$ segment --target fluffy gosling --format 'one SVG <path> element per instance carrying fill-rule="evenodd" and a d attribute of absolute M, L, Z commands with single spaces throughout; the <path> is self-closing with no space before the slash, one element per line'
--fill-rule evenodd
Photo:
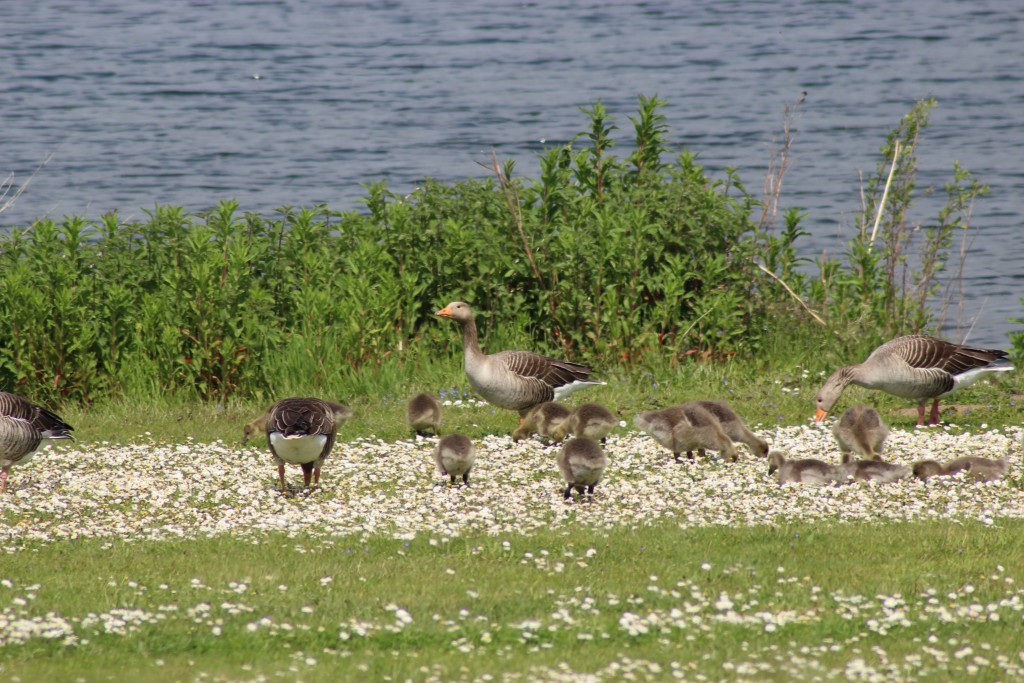
<path fill-rule="evenodd" d="M 441 475 L 450 477 L 450 484 L 456 484 L 458 476 L 462 478 L 463 484 L 468 485 L 469 475 L 475 462 L 475 447 L 469 438 L 461 434 L 455 433 L 441 438 L 433 454 L 435 462 Z"/>
<path fill-rule="evenodd" d="M 655 411 L 648 411 L 637 414 L 634 419 L 635 426 L 649 434 L 657 442 L 671 451 L 676 462 L 681 462 L 680 454 L 685 451 L 688 458 L 693 458 L 693 450 L 711 450 L 720 451 L 726 460 L 735 461 L 738 457 L 736 449 L 731 439 L 725 434 L 716 418 L 696 402 L 689 402 Z"/>
<path fill-rule="evenodd" d="M 439 436 L 439 425 L 441 418 L 441 405 L 439 400 L 435 395 L 428 393 L 419 393 L 411 398 L 407 403 L 406 421 L 417 436 L 425 436 L 428 429 L 436 436 Z"/>
<path fill-rule="evenodd" d="M 849 481 L 873 481 L 879 483 L 890 483 L 908 478 L 913 474 L 910 466 L 892 464 L 876 460 L 859 460 L 846 462 L 839 467 L 847 476 Z"/>
<path fill-rule="evenodd" d="M 989 482 L 1001 479 L 1006 473 L 1008 469 L 1008 462 L 1005 458 L 996 460 L 977 456 L 964 456 L 947 462 L 943 464 L 933 460 L 922 460 L 913 465 L 913 476 L 922 480 L 926 480 L 934 476 L 951 476 L 965 471 L 968 477 L 976 481 Z"/>
<path fill-rule="evenodd" d="M 696 402 L 717 419 L 723 431 L 732 441 L 746 444 L 753 454 L 759 457 L 765 457 L 768 453 L 769 447 L 767 442 L 749 430 L 741 419 L 725 400 L 702 400 Z"/>
<path fill-rule="evenodd" d="M 560 442 L 566 433 L 560 427 L 569 418 L 571 411 L 561 403 L 554 401 L 547 401 L 536 406 L 527 413 L 523 421 L 512 433 L 512 438 L 515 443 L 533 433 Z"/>
<path fill-rule="evenodd" d="M 596 441 L 583 437 L 574 437 L 564 444 L 557 457 L 558 466 L 567 484 L 564 493 L 564 499 L 570 499 L 573 487 L 582 496 L 585 490 L 588 494 L 593 494 L 596 485 L 600 482 L 608 464 L 608 459 L 602 448 Z"/>
<path fill-rule="evenodd" d="M 588 438 L 605 444 L 607 436 L 617 424 L 617 419 L 607 408 L 595 403 L 584 403 L 574 409 L 567 420 L 562 422 L 554 431 L 554 440 L 562 440 L 567 434 L 581 438 Z"/>
<path fill-rule="evenodd" d="M 857 405 L 846 410 L 833 428 L 833 433 L 838 443 L 842 456 L 842 463 L 853 461 L 852 452 L 869 460 L 880 460 L 884 443 L 890 431 L 875 408 L 864 405 Z"/>
<path fill-rule="evenodd" d="M 846 479 L 845 473 L 841 471 L 839 466 L 833 465 L 820 460 L 814 459 L 787 460 L 782 452 L 775 450 L 768 453 L 768 474 L 776 477 L 780 485 L 789 482 L 821 485 L 837 483 Z"/>

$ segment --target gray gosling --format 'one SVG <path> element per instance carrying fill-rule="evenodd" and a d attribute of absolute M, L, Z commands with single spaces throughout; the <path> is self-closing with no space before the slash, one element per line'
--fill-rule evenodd
<path fill-rule="evenodd" d="M 600 482 L 609 462 L 607 457 L 600 445 L 596 441 L 583 437 L 574 437 L 564 444 L 557 457 L 558 466 L 567 484 L 564 493 L 564 499 L 570 499 L 573 487 L 581 496 L 585 491 L 590 494 L 594 493 L 595 486 Z"/>
<path fill-rule="evenodd" d="M 560 442 L 566 433 L 560 426 L 570 418 L 571 411 L 562 404 L 555 401 L 547 401 L 536 406 L 527 413 L 522 423 L 512 433 L 512 440 L 516 442 L 534 433 Z"/>
<path fill-rule="evenodd" d="M 976 481 L 989 482 L 1001 479 L 1006 473 L 1008 469 L 1008 462 L 1005 458 L 996 460 L 975 456 L 967 456 L 954 459 L 944 464 L 931 460 L 919 461 L 913 465 L 913 476 L 922 480 L 935 476 L 948 476 L 966 472 L 966 476 Z"/>
<path fill-rule="evenodd" d="M 847 475 L 849 481 L 853 482 L 872 481 L 883 484 L 910 478 L 912 474 L 912 470 L 910 466 L 888 463 L 877 460 L 858 460 L 846 462 L 838 467 Z"/>
<path fill-rule="evenodd" d="M 475 461 L 475 447 L 469 438 L 461 434 L 452 434 L 441 438 L 433 453 L 435 462 L 441 475 L 450 477 L 450 484 L 457 484 L 457 478 L 461 477 L 464 484 L 468 486 L 469 476 Z"/>
<path fill-rule="evenodd" d="M 776 477 L 780 485 L 789 482 L 822 485 L 838 483 L 846 479 L 845 473 L 841 471 L 840 466 L 832 465 L 821 460 L 811 459 L 787 460 L 782 452 L 775 450 L 768 453 L 768 474 Z"/>
<path fill-rule="evenodd" d="M 857 405 L 846 410 L 833 428 L 833 433 L 838 443 L 842 456 L 842 462 L 847 463 L 853 460 L 852 452 L 869 460 L 881 460 L 881 453 L 886 439 L 890 432 L 878 412 L 874 408 L 864 405 Z"/>
<path fill-rule="evenodd" d="M 754 455 L 760 457 L 766 457 L 769 450 L 768 443 L 749 430 L 740 418 L 725 400 L 703 400 L 697 402 L 717 419 L 724 432 L 732 441 L 746 444 Z"/>
<path fill-rule="evenodd" d="M 725 433 L 716 418 L 696 402 L 688 402 L 656 411 L 648 411 L 637 414 L 634 419 L 635 426 L 647 433 L 657 442 L 671 451 L 676 462 L 681 462 L 680 454 L 685 451 L 692 460 L 694 450 L 711 450 L 720 451 L 725 459 L 733 462 L 739 457 L 732 441 Z"/>
<path fill-rule="evenodd" d="M 617 424 L 617 419 L 607 408 L 595 403 L 584 403 L 574 409 L 568 419 L 555 428 L 553 436 L 557 442 L 564 438 L 567 434 L 580 438 L 588 438 L 605 444 L 607 436 Z"/>
<path fill-rule="evenodd" d="M 428 393 L 419 393 L 411 398 L 407 405 L 406 421 L 416 434 L 424 437 L 429 429 L 435 436 L 439 436 L 439 425 L 441 417 L 441 403 L 435 395 Z"/>

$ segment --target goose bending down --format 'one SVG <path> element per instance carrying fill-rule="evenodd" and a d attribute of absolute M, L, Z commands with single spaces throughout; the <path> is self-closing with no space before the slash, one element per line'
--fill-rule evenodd
<path fill-rule="evenodd" d="M 898 396 L 918 400 L 918 425 L 924 424 L 925 405 L 930 398 L 933 402 L 928 424 L 939 423 L 939 398 L 959 389 L 968 386 L 989 373 L 1014 370 L 1005 351 L 979 348 L 955 344 L 927 336 L 912 335 L 898 337 L 876 348 L 864 362 L 839 368 L 826 381 L 816 398 L 816 422 L 823 421 L 847 385 L 852 383 L 870 389 L 879 389 Z"/>
<path fill-rule="evenodd" d="M 449 476 L 451 485 L 457 483 L 457 478 L 461 477 L 464 484 L 468 485 L 469 474 L 475 462 L 475 447 L 469 438 L 461 434 L 450 434 L 440 439 L 434 451 L 434 459 L 439 472 L 443 476 Z"/>
<path fill-rule="evenodd" d="M 607 457 L 600 445 L 594 440 L 581 437 L 574 437 L 564 444 L 557 457 L 558 466 L 567 485 L 564 491 L 564 499 L 570 499 L 573 487 L 581 496 L 585 491 L 590 494 L 594 493 L 595 486 L 600 482 L 609 462 Z"/>
<path fill-rule="evenodd" d="M 675 461 L 680 462 L 680 453 L 686 450 L 688 458 L 693 458 L 693 450 L 719 450 L 725 458 L 734 462 L 738 455 L 732 440 L 725 434 L 717 419 L 697 402 L 688 402 L 656 411 L 643 412 L 636 415 L 634 421 L 635 426 L 651 435 L 658 443 L 672 451 Z"/>
<path fill-rule="evenodd" d="M 513 441 L 517 442 L 533 433 L 537 433 L 542 437 L 550 438 L 555 441 L 562 441 L 565 435 L 564 427 L 572 412 L 560 402 L 548 401 L 531 408 L 519 426 L 512 433 Z"/>
<path fill-rule="evenodd" d="M 0 492 L 6 491 L 9 473 L 12 466 L 26 463 L 40 450 L 52 441 L 70 439 L 73 428 L 54 413 L 15 394 L 0 391 Z"/>
<path fill-rule="evenodd" d="M 833 429 L 833 433 L 838 443 L 842 456 L 842 463 L 849 463 L 852 459 L 851 451 L 869 460 L 880 460 L 884 443 L 890 431 L 875 408 L 864 405 L 857 405 L 845 411 Z"/>
<path fill-rule="evenodd" d="M 760 457 L 765 457 L 768 453 L 769 448 L 767 442 L 749 430 L 740 418 L 725 400 L 702 400 L 696 402 L 704 408 L 717 419 L 724 432 L 732 441 L 746 444 L 754 454 Z"/>
<path fill-rule="evenodd" d="M 450 318 L 458 322 L 462 328 L 464 349 L 464 368 L 470 384 L 479 395 L 494 406 L 519 411 L 521 425 L 526 414 L 533 407 L 543 402 L 562 399 L 578 389 L 606 383 L 591 378 L 592 367 L 556 359 L 525 350 L 511 350 L 488 355 L 482 352 L 478 343 L 478 333 L 473 314 L 468 304 L 461 302 L 452 302 L 437 312 L 438 316 Z"/>
<path fill-rule="evenodd" d="M 948 476 L 966 472 L 968 477 L 978 481 L 988 482 L 997 480 L 1003 477 L 1008 469 L 1008 462 L 1005 458 L 996 460 L 977 456 L 966 456 L 951 460 L 944 464 L 931 460 L 919 461 L 913 465 L 913 476 L 922 480 L 935 476 Z"/>
<path fill-rule="evenodd" d="M 560 440 L 569 434 L 575 437 L 583 437 L 604 443 L 607 436 L 617 424 L 617 419 L 607 408 L 595 403 L 584 403 L 575 408 L 570 415 L 567 421 L 563 422 L 556 430 L 553 438 Z"/>
<path fill-rule="evenodd" d="M 833 484 L 845 481 L 848 475 L 837 466 L 815 459 L 787 460 L 783 453 L 776 450 L 768 453 L 768 474 L 776 477 L 780 484 L 790 482 L 817 485 Z"/>
<path fill-rule="evenodd" d="M 411 398 L 408 403 L 406 416 L 407 422 L 417 435 L 423 436 L 429 428 L 435 436 L 439 436 L 439 425 L 441 417 L 441 403 L 435 395 L 428 393 L 419 393 Z"/>
<path fill-rule="evenodd" d="M 279 479 L 282 492 L 287 492 L 284 473 L 286 463 L 299 464 L 303 471 L 305 487 L 309 487 L 312 477 L 314 486 L 318 486 L 323 463 L 332 450 L 338 429 L 352 414 L 351 409 L 338 403 L 314 398 L 286 398 L 270 406 L 264 414 L 244 426 L 243 445 L 258 432 L 265 432 L 268 446 L 277 463 Z"/>
<path fill-rule="evenodd" d="M 913 474 L 910 466 L 892 464 L 876 460 L 845 461 L 839 468 L 846 476 L 846 481 L 874 481 L 880 483 L 889 483 L 908 478 Z"/>

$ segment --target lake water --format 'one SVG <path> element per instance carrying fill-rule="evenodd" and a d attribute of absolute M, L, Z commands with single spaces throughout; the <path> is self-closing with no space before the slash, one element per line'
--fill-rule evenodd
<path fill-rule="evenodd" d="M 783 204 L 808 210 L 802 254 L 839 253 L 854 231 L 861 174 L 873 173 L 886 135 L 919 98 L 933 96 L 939 101 L 920 149 L 921 185 L 936 189 L 918 200 L 910 218 L 917 223 L 935 219 L 955 159 L 992 189 L 977 205 L 964 285 L 967 302 L 963 330 L 947 329 L 948 337 L 972 342 L 1007 347 L 1010 316 L 1022 316 L 1024 243 L 1020 230 L 1024 177 L 1024 9 L 1019 0 L 709 1 L 624 3 L 612 0 L 543 3 L 426 1 L 338 2 L 311 0 L 178 2 L 38 0 L 0 3 L 0 96 L 3 130 L 0 173 L 24 182 L 48 155 L 53 155 L 12 209 L 0 215 L 0 225 L 23 224 L 38 216 L 76 214 L 94 217 L 115 207 L 127 218 L 159 202 L 202 210 L 233 196 L 246 211 L 326 202 L 336 209 L 360 208 L 361 184 L 386 179 L 393 190 L 408 192 L 426 175 L 447 181 L 487 175 L 477 163 L 492 152 L 517 161 L 519 173 L 535 176 L 537 152 L 568 140 L 588 123 L 578 109 L 602 98 L 627 139 L 638 94 L 662 96 L 674 147 L 693 150 L 716 177 L 723 167 L 736 166 L 749 190 L 761 188 L 773 136 L 781 127 L 783 107 L 807 91 L 794 131 L 793 165 L 785 178 Z"/>

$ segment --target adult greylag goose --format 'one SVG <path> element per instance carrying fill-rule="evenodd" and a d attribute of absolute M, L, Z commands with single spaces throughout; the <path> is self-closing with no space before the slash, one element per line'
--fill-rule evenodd
<path fill-rule="evenodd" d="M 568 419 L 557 428 L 553 438 L 560 441 L 567 433 L 575 437 L 583 437 L 604 443 L 607 436 L 618 423 L 616 417 L 605 407 L 595 403 L 584 403 L 574 409 Z"/>
<path fill-rule="evenodd" d="M 716 418 L 696 402 L 689 402 L 655 411 L 648 411 L 637 414 L 634 419 L 635 426 L 646 432 L 660 444 L 672 451 L 675 461 L 680 462 L 680 453 L 686 450 L 688 458 L 693 458 L 693 450 L 719 450 L 725 458 L 734 462 L 738 456 L 732 440 L 725 434 Z"/>
<path fill-rule="evenodd" d="M 833 429 L 833 433 L 840 448 L 843 463 L 851 462 L 853 452 L 869 460 L 880 460 L 884 443 L 890 431 L 875 408 L 864 405 L 857 405 L 845 411 Z"/>
<path fill-rule="evenodd" d="M 840 469 L 841 466 L 833 465 L 817 459 L 810 459 L 788 460 L 782 452 L 775 450 L 768 453 L 768 474 L 776 477 L 780 485 L 788 482 L 821 485 L 839 483 L 845 481 L 848 475 Z"/>
<path fill-rule="evenodd" d="M 557 463 L 567 485 L 564 491 L 564 499 L 569 499 L 574 488 L 581 496 L 585 491 L 590 494 L 594 493 L 595 486 L 600 482 L 607 467 L 609 460 L 601 447 L 596 441 L 586 438 L 574 437 L 564 444 L 557 457 Z"/>
<path fill-rule="evenodd" d="M 578 389 L 606 383 L 590 377 L 593 368 L 581 364 L 556 359 L 525 350 L 510 350 L 488 355 L 483 353 L 479 346 L 478 334 L 472 310 L 467 303 L 455 301 L 440 309 L 435 315 L 456 320 L 462 328 L 464 349 L 464 368 L 470 384 L 479 395 L 494 406 L 519 411 L 521 425 L 529 409 L 543 402 L 562 399 Z"/>
<path fill-rule="evenodd" d="M 760 457 L 765 457 L 769 449 L 767 442 L 749 430 L 740 418 L 725 400 L 701 400 L 696 402 L 716 418 L 725 433 L 732 441 L 746 444 L 754 454 Z"/>
<path fill-rule="evenodd" d="M 457 483 L 457 478 L 461 477 L 464 484 L 468 485 L 469 474 L 475 462 L 475 447 L 469 438 L 461 434 L 450 434 L 440 439 L 434 451 L 434 459 L 439 472 L 443 476 L 449 476 L 451 485 Z"/>
<path fill-rule="evenodd" d="M 935 476 L 948 476 L 966 472 L 968 477 L 975 480 L 986 482 L 995 481 L 1003 477 L 1008 469 L 1008 462 L 1005 458 L 996 460 L 977 456 L 965 456 L 951 460 L 944 464 L 931 460 L 919 461 L 913 465 L 913 476 L 922 480 Z"/>
<path fill-rule="evenodd" d="M 264 414 L 244 426 L 243 445 L 258 432 L 265 432 L 268 446 L 278 466 L 278 474 L 282 492 L 287 492 L 284 473 L 286 463 L 301 465 L 304 477 L 304 486 L 309 487 L 312 477 L 314 486 L 318 486 L 323 463 L 332 450 L 338 429 L 352 414 L 351 409 L 338 403 L 314 398 L 286 398 L 270 406 Z"/>
<path fill-rule="evenodd" d="M 852 383 L 870 389 L 882 390 L 897 396 L 918 400 L 918 426 L 925 423 L 924 414 L 926 401 L 933 400 L 928 424 L 939 424 L 939 398 L 959 389 L 968 386 L 989 373 L 1014 370 L 1005 351 L 959 345 L 928 336 L 912 335 L 898 337 L 877 347 L 864 362 L 839 368 L 826 381 L 816 398 L 816 422 L 822 422 L 848 384 Z"/>
<path fill-rule="evenodd" d="M 439 425 L 441 417 L 441 405 L 439 400 L 435 395 L 428 393 L 419 393 L 411 398 L 407 404 L 406 421 L 417 435 L 425 435 L 427 430 L 432 431 L 435 436 L 439 436 Z"/>
<path fill-rule="evenodd" d="M 845 461 L 839 468 L 846 476 L 848 481 L 872 481 L 880 483 L 889 483 L 908 478 L 912 475 L 912 470 L 910 466 L 900 465 L 874 460 Z"/>
<path fill-rule="evenodd" d="M 547 401 L 531 408 L 521 423 L 512 433 L 513 441 L 517 442 L 533 433 L 559 442 L 563 440 L 565 433 L 563 426 L 570 417 L 571 411 L 562 404 L 554 401 Z"/>
<path fill-rule="evenodd" d="M 26 463 L 40 450 L 53 441 L 73 438 L 70 432 L 74 429 L 54 413 L 15 394 L 0 391 L 0 492 L 6 491 L 9 473 L 12 466 Z"/>

